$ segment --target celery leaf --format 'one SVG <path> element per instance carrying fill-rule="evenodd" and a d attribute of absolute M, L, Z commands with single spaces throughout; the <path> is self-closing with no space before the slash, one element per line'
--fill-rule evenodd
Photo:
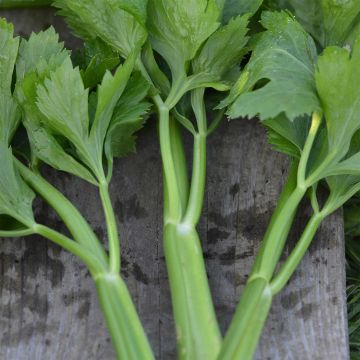
<path fill-rule="evenodd" d="M 355 39 L 360 33 L 360 25 L 358 20 L 360 16 L 360 2 L 356 0 L 282 0 L 276 2 L 276 5 L 289 10 L 293 12 L 297 19 L 304 27 L 319 43 L 323 47 L 331 45 L 351 45 Z"/>
<path fill-rule="evenodd" d="M 10 141 L 18 125 L 20 118 L 18 107 L 12 96 L 12 81 L 15 63 L 17 57 L 19 44 L 19 39 L 13 37 L 13 26 L 2 19 L 0 19 L 0 140 L 8 144 Z"/>
<path fill-rule="evenodd" d="M 85 42 L 84 47 L 75 52 L 73 58 L 74 64 L 80 67 L 85 88 L 93 88 L 100 83 L 107 70 L 113 70 L 120 62 L 119 54 L 100 39 L 98 38 Z"/>
<path fill-rule="evenodd" d="M 320 108 L 319 102 L 316 93 L 314 74 L 317 55 L 314 41 L 291 16 L 284 12 L 265 12 L 262 17 L 262 24 L 267 30 L 260 35 L 255 43 L 251 58 L 229 96 L 227 100 L 222 105 L 233 102 L 228 111 L 228 115 L 232 118 L 241 117 L 253 117 L 259 115 L 261 119 L 273 118 L 284 112 L 290 120 L 303 115 L 312 113 Z"/>
<path fill-rule="evenodd" d="M 106 154 L 108 158 L 125 156 L 131 152 L 134 152 L 136 147 L 136 138 L 134 134 L 142 128 L 145 121 L 146 117 L 149 112 L 151 105 L 146 99 L 149 89 L 149 83 L 138 73 L 134 73 L 127 86 L 114 111 L 106 140 L 105 148 Z"/>
<path fill-rule="evenodd" d="M 3 170 L 0 173 L 0 214 L 10 216 L 24 224 L 26 226 L 30 227 L 35 223 L 32 208 L 32 203 L 35 196 L 32 190 L 27 186 L 18 173 L 14 165 L 14 160 L 11 149 L 4 142 L 0 141 L 0 162 Z"/>
<path fill-rule="evenodd" d="M 345 155 L 349 149 L 353 135 L 360 127 L 359 117 L 360 107 L 360 93 L 359 89 L 360 75 L 360 38 L 354 43 L 354 48 L 351 54 L 347 49 L 336 47 L 330 47 L 326 49 L 323 55 L 319 57 L 318 65 L 318 69 L 316 73 L 316 84 L 326 120 L 328 132 L 329 151 L 336 153 L 339 158 Z"/>
<path fill-rule="evenodd" d="M 231 71 L 234 67 L 240 63 L 241 59 L 245 52 L 244 48 L 248 41 L 247 28 L 249 16 L 245 15 L 231 20 L 227 25 L 220 27 L 217 31 L 212 34 L 206 42 L 197 56 L 192 62 L 193 70 L 195 74 L 203 73 L 207 78 L 207 82 L 218 82 L 222 81 L 225 74 Z"/>
<path fill-rule="evenodd" d="M 149 0 L 148 11 L 148 27 L 153 48 L 165 59 L 170 67 L 175 78 L 185 73 L 185 66 L 188 61 L 193 59 L 201 46 L 219 26 L 220 10 L 215 0 Z"/>
<path fill-rule="evenodd" d="M 223 22 L 226 23 L 232 18 L 236 17 L 240 15 L 249 14 L 254 14 L 260 7 L 263 1 L 264 0 L 225 0 L 224 6 L 223 9 Z"/>
<path fill-rule="evenodd" d="M 147 38 L 147 33 L 144 27 L 146 20 L 146 5 L 147 1 L 141 0 L 132 1 L 128 0 L 93 0 L 89 1 L 67 0 L 56 0 L 53 5 L 60 9 L 60 14 L 64 16 L 69 25 L 77 35 L 86 40 L 92 40 L 98 38 L 102 39 L 106 43 L 110 45 L 124 57 L 128 56 L 134 48 L 143 45 Z"/>

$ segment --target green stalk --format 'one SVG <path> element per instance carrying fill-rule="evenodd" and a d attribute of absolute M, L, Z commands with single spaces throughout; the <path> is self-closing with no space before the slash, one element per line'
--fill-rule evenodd
<path fill-rule="evenodd" d="M 226 360 L 252 360 L 264 325 L 271 307 L 272 301 L 272 296 L 268 281 L 259 277 L 248 281 L 241 298 L 229 330 L 224 340 L 221 353 L 217 359 Z"/>
<path fill-rule="evenodd" d="M 297 187 L 295 189 L 273 219 L 271 225 L 270 231 L 266 235 L 263 241 L 250 277 L 250 279 L 260 277 L 269 281 L 273 275 L 280 258 L 287 239 L 288 234 L 297 209 L 306 192 L 306 191 Z"/>
<path fill-rule="evenodd" d="M 110 268 L 111 273 L 119 273 L 121 266 L 120 251 L 120 247 L 117 227 L 116 218 L 113 209 L 109 193 L 107 181 L 102 181 L 99 185 L 99 190 L 101 199 L 103 206 L 107 227 L 108 238 L 109 242 L 109 254 L 110 262 L 109 260 Z"/>
<path fill-rule="evenodd" d="M 220 350 L 221 338 L 212 301 L 199 237 L 195 227 L 201 212 L 204 190 L 206 167 L 202 165 L 198 166 L 199 162 L 206 164 L 206 143 L 204 135 L 195 139 L 194 166 L 196 173 L 193 177 L 191 186 L 190 195 L 184 198 L 184 194 L 188 192 L 188 184 L 186 160 L 183 151 L 182 139 L 179 132 L 174 132 L 173 125 L 169 119 L 169 109 L 158 96 L 155 101 L 159 111 L 159 130 L 161 154 L 163 159 L 164 181 L 164 251 L 169 277 L 177 334 L 179 359 L 215 359 Z M 184 217 L 185 211 L 188 215 L 186 223 Z"/>
<path fill-rule="evenodd" d="M 298 166 L 297 175 L 296 186 L 291 194 L 287 188 L 280 198 L 280 205 L 273 216 L 271 223 L 263 241 L 253 269 L 251 277 L 262 277 L 269 281 L 273 275 L 282 253 L 289 231 L 291 225 L 297 209 L 300 202 L 303 198 L 310 185 L 307 184 L 306 175 L 307 165 L 311 150 L 321 123 L 321 115 L 314 113 L 312 117 L 312 123 L 301 156 Z M 295 180 L 291 180 L 293 185 Z M 291 170 L 292 173 L 296 170 Z M 288 183 L 287 186 L 291 187 Z"/>
<path fill-rule="evenodd" d="M 108 266 L 108 260 L 107 255 L 93 231 L 87 222 L 73 204 L 61 193 L 41 176 L 33 172 L 14 157 L 16 166 L 24 180 L 53 208 L 64 222 L 72 235 L 76 241 L 88 248 L 98 257 L 104 266 Z"/>
<path fill-rule="evenodd" d="M 275 209 L 272 215 L 271 219 L 264 237 L 264 242 L 268 238 L 271 233 L 273 227 L 280 213 L 283 209 L 288 199 L 296 188 L 297 184 L 297 178 L 298 160 L 292 159 L 289 170 L 289 173 L 286 181 L 284 185 Z M 282 233 L 285 238 L 288 236 L 295 215 L 295 211 L 289 219 L 290 221 L 286 224 L 284 224 L 284 228 L 287 227 Z"/>
<path fill-rule="evenodd" d="M 124 282 L 118 274 L 108 273 L 104 273 L 95 278 L 97 291 L 100 304 L 102 310 L 111 335 L 112 340 L 118 360 L 153 360 L 154 356 L 130 295 Z"/>
<path fill-rule="evenodd" d="M 186 158 L 183 141 L 181 134 L 181 130 L 177 121 L 171 116 L 169 120 L 172 153 L 174 164 L 176 164 L 175 170 L 177 175 L 178 185 L 182 210 L 186 209 L 188 201 L 189 195 L 189 182 L 187 165 Z"/>
<path fill-rule="evenodd" d="M 0 231 L 0 237 L 3 238 L 15 238 L 29 236 L 34 234 L 33 230 L 31 229 L 23 229 L 19 230 L 8 230 Z"/>
<path fill-rule="evenodd" d="M 203 134 L 196 134 L 194 137 L 194 148 L 193 169 L 190 194 L 188 206 L 184 218 L 183 222 L 191 225 L 196 226 L 199 221 L 201 214 L 203 206 L 205 188 L 206 172 L 206 136 Z"/>
<path fill-rule="evenodd" d="M 284 225 L 292 222 L 297 205 L 303 196 L 295 190 L 290 197 L 290 201 L 284 204 L 273 222 L 271 229 L 263 243 L 255 264 L 254 268 L 242 294 L 241 299 L 236 309 L 235 315 L 227 332 L 219 359 L 224 360 L 230 360 L 235 359 L 248 360 L 252 359 L 272 302 L 272 295 L 270 286 L 270 282 L 280 256 L 280 251 L 285 243 L 290 227 Z"/>
<path fill-rule="evenodd" d="M 173 82 L 169 93 L 165 103 L 169 108 L 170 109 L 174 108 L 187 91 L 188 89 L 188 79 L 185 71 L 181 71 L 177 74 L 173 74 Z"/>
<path fill-rule="evenodd" d="M 192 92 L 192 105 L 197 122 L 198 132 L 194 135 L 193 164 L 192 180 L 188 207 L 183 221 L 192 225 L 196 226 L 200 218 L 203 206 L 206 177 L 206 151 L 207 129 L 207 123 L 205 106 L 204 101 L 204 89 L 197 89 Z"/>
<path fill-rule="evenodd" d="M 296 246 L 288 257 L 283 265 L 270 284 L 271 291 L 274 296 L 281 291 L 285 286 L 293 274 L 303 258 L 311 243 L 320 225 L 326 216 L 321 213 L 315 213 L 311 218 L 306 227 L 301 237 Z"/>
<path fill-rule="evenodd" d="M 170 115 L 169 117 L 170 110 L 163 102 L 159 95 L 154 97 L 154 101 L 158 109 L 159 115 L 159 128 L 160 148 L 163 164 L 164 180 L 166 185 L 168 204 L 168 210 L 164 220 L 165 223 L 170 222 L 175 223 L 181 220 L 182 211 L 181 204 L 181 196 L 178 181 L 177 173 L 174 161 L 170 129 Z"/>
<path fill-rule="evenodd" d="M 272 298 L 281 287 L 285 285 L 303 256 L 323 218 L 320 213 L 316 213 L 309 223 L 299 242 L 299 246 L 295 248 L 294 255 L 290 256 L 286 265 L 278 280 L 273 285 L 271 281 L 284 248 L 290 228 L 299 205 L 309 187 L 306 180 L 307 163 L 321 122 L 321 116 L 315 113 L 312 119 L 312 124 L 302 152 L 300 161 L 296 170 L 296 162 L 292 166 L 288 181 L 281 196 L 262 244 L 251 274 L 225 339 L 219 359 L 231 360 L 235 359 L 248 360 L 252 359 L 265 322 L 271 307 Z M 286 275 L 286 271 L 291 272 Z"/>
<path fill-rule="evenodd" d="M 108 266 L 108 258 L 98 239 L 88 223 L 72 203 L 59 191 L 40 175 L 36 174 L 18 160 L 14 158 L 15 164 L 23 179 L 53 208 L 63 221 L 76 241 L 88 248 L 90 248 L 93 253 L 96 254 L 104 265 Z"/>
<path fill-rule="evenodd" d="M 275 212 L 256 260 L 253 270 L 237 307 L 236 312 L 225 338 L 219 359 L 224 360 L 230 360 L 235 359 L 248 360 L 252 359 L 272 302 L 272 296 L 270 282 L 279 260 L 298 206 L 303 197 L 305 192 L 296 187 L 286 201 L 284 195 Z M 289 181 L 285 187 L 283 194 L 288 194 L 288 190 L 292 188 L 293 182 Z"/>
<path fill-rule="evenodd" d="M 231 360 L 236 359 L 247 360 L 251 360 L 271 306 L 272 298 L 269 283 L 272 274 L 265 276 L 264 270 L 268 264 L 264 263 L 264 258 L 270 252 L 267 246 L 269 239 L 277 240 L 280 244 L 285 244 L 289 232 L 295 215 L 297 206 L 295 202 L 289 206 L 288 201 L 296 191 L 298 162 L 294 160 L 290 167 L 288 178 L 284 186 L 266 233 L 250 277 L 245 287 L 233 319 L 226 335 L 219 358 L 219 359 Z M 277 231 L 282 224 L 282 231 Z M 297 201 L 297 205 L 300 202 L 301 198 Z"/>
<path fill-rule="evenodd" d="M 221 338 L 211 297 L 202 251 L 200 240 L 195 228 L 184 224 L 166 224 L 164 230 L 164 250 L 169 278 L 177 333 L 178 349 L 178 354 L 180 359 L 216 359 L 221 347 Z"/>
<path fill-rule="evenodd" d="M 298 178 L 297 182 L 299 187 L 308 187 L 313 184 L 308 185 L 306 184 L 307 172 L 307 166 L 311 151 L 318 132 L 319 126 L 320 128 L 322 118 L 320 114 L 314 112 L 312 117 L 312 121 L 308 136 L 303 149 L 302 152 L 298 170 Z"/>
<path fill-rule="evenodd" d="M 230 360 L 234 359 L 249 360 L 253 358 L 261 333 L 271 307 L 273 297 L 284 288 L 303 258 L 315 235 L 321 223 L 327 214 L 325 213 L 316 213 L 312 216 L 296 246 L 276 276 L 270 281 L 264 278 L 258 277 L 251 277 L 245 288 L 239 304 L 227 335 L 225 338 L 222 351 L 218 359 L 225 360 Z"/>
<path fill-rule="evenodd" d="M 144 331 L 130 295 L 124 282 L 119 275 L 109 272 L 98 259 L 94 254 L 82 245 L 51 229 L 43 225 L 35 224 L 32 229 L 34 233 L 38 234 L 54 242 L 78 257 L 86 264 L 90 272 L 96 283 L 100 304 L 105 317 L 117 356 L 117 359 L 124 359 L 135 360 L 139 359 L 150 360 L 154 359 L 152 351 L 146 335 Z"/>
<path fill-rule="evenodd" d="M 68 238 L 62 234 L 48 227 L 39 224 L 35 224 L 32 229 L 34 234 L 40 235 L 50 240 L 76 256 L 85 263 L 93 276 L 97 276 L 102 272 L 106 271 L 106 268 L 97 257 L 97 256 L 90 251 L 84 246 Z"/>
<path fill-rule="evenodd" d="M 0 0 L 0 9 L 13 8 L 37 7 L 47 6 L 51 5 L 53 1 L 49 0 Z"/>
<path fill-rule="evenodd" d="M 155 359 L 137 313 L 125 284 L 118 274 L 120 267 L 120 254 L 116 222 L 109 195 L 107 182 L 101 182 L 99 188 L 108 228 L 111 259 L 111 268 L 110 272 L 107 258 L 103 249 L 88 224 L 74 206 L 59 192 L 55 188 L 39 175 L 35 174 L 20 162 L 16 161 L 16 165 L 25 181 L 45 199 L 59 214 L 78 241 L 78 243 L 49 228 L 37 224 L 32 227 L 31 232 L 44 236 L 80 258 L 88 267 L 93 278 L 95 279 L 100 302 L 113 342 L 118 359 L 126 359 L 135 360 L 139 359 L 150 360 Z"/>

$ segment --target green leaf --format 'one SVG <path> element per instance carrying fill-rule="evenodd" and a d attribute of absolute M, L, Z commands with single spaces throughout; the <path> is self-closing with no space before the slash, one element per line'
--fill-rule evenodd
<path fill-rule="evenodd" d="M 16 88 L 16 97 L 22 108 L 24 113 L 23 122 L 28 134 L 31 150 L 31 154 L 34 164 L 40 160 L 59 170 L 68 172 L 84 179 L 92 183 L 96 183 L 93 175 L 80 163 L 72 156 L 67 153 L 49 129 L 45 125 L 48 121 L 39 110 L 36 103 L 37 99 L 37 86 L 44 83 L 45 79 L 50 77 L 51 72 L 56 70 L 66 59 L 69 61 L 69 53 L 63 49 L 63 44 L 58 42 L 58 36 L 51 27 L 47 31 L 36 34 L 32 34 L 28 41 L 22 40 L 20 48 L 20 55 L 17 62 L 17 71 L 19 79 Z"/>
<path fill-rule="evenodd" d="M 6 94 L 0 94 L 0 141 L 4 142 L 9 144 L 19 124 L 21 115 L 17 104 L 13 97 Z"/>
<path fill-rule="evenodd" d="M 37 104 L 39 109 L 47 119 L 46 125 L 51 129 L 69 139 L 81 149 L 83 146 L 84 139 L 86 139 L 89 131 L 88 127 L 89 123 L 88 110 L 88 90 L 84 89 L 80 73 L 78 68 L 74 69 L 70 59 L 67 59 L 58 69 L 51 74 L 50 79 L 45 79 L 44 84 L 39 86 L 37 91 L 38 99 Z"/>
<path fill-rule="evenodd" d="M 342 175 L 344 176 L 330 176 L 325 179 L 328 185 L 330 190 L 330 194 L 329 198 L 327 202 L 328 203 L 328 207 L 331 212 L 334 211 L 343 205 L 360 190 L 360 176 Z"/>
<path fill-rule="evenodd" d="M 55 134 L 59 135 L 70 141 L 76 149 L 76 154 L 83 163 L 90 168 L 99 181 L 103 176 L 102 160 L 97 155 L 98 145 L 89 139 L 89 117 L 88 100 L 89 94 L 88 90 L 84 88 L 79 69 L 73 67 L 70 59 L 68 59 L 57 69 L 51 73 L 50 79 L 45 79 L 44 84 L 37 87 L 37 107 L 43 115 L 46 120 L 43 125 Z"/>
<path fill-rule="evenodd" d="M 13 26 L 7 23 L 4 19 L 0 19 L 0 140 L 8 145 L 18 125 L 20 118 L 20 114 L 16 102 L 13 100 L 11 88 L 15 63 L 18 52 L 19 43 L 19 39 L 13 37 Z"/>
<path fill-rule="evenodd" d="M 232 18 L 234 18 L 240 15 L 249 14 L 254 14 L 260 7 L 263 1 L 263 0 L 226 0 L 224 1 L 223 14 L 223 22 L 226 23 Z"/>
<path fill-rule="evenodd" d="M 289 155 L 298 158 L 300 158 L 302 150 L 306 140 L 308 133 L 310 125 L 310 117 L 305 117 L 299 118 L 294 121 L 291 121 L 283 114 L 273 119 L 268 119 L 263 121 L 263 124 L 267 127 L 268 131 L 269 142 L 274 146 L 275 150 Z"/>
<path fill-rule="evenodd" d="M 39 110 L 36 103 L 37 99 L 37 86 L 45 81 L 34 73 L 29 73 L 18 86 L 17 93 L 18 100 L 22 107 L 24 113 L 23 122 L 28 134 L 31 150 L 31 155 L 35 164 L 39 159 L 56 169 L 73 174 L 95 185 L 96 181 L 88 169 L 87 169 L 72 156 L 66 152 L 50 131 L 45 126 L 47 120 Z"/>
<path fill-rule="evenodd" d="M 121 157 L 135 151 L 136 145 L 136 138 L 134 134 L 142 128 L 146 117 L 150 109 L 151 104 L 145 100 L 149 90 L 149 84 L 139 73 L 135 73 L 132 77 L 122 97 L 116 106 L 106 140 L 105 149 L 107 156 L 110 160 L 114 157 Z"/>
<path fill-rule="evenodd" d="M 26 226 L 30 227 L 35 223 L 32 208 L 32 203 L 35 196 L 31 189 L 24 183 L 14 166 L 14 162 L 12 153 L 5 142 L 0 142 L 0 161 L 2 169 L 0 173 L 0 214 L 8 215 L 24 224 Z"/>
<path fill-rule="evenodd" d="M 150 35 L 150 39 L 153 47 L 166 61 L 171 69 L 174 78 L 185 75 L 185 62 L 192 60 L 201 46 L 219 26 L 220 10 L 215 0 L 149 0 L 148 13 L 148 28 Z"/>
<path fill-rule="evenodd" d="M 93 124 L 90 135 L 90 141 L 96 148 L 97 156 L 101 162 L 103 152 L 105 137 L 116 106 L 122 94 L 125 89 L 135 65 L 136 60 L 138 56 L 138 51 L 134 51 L 128 58 L 123 65 L 118 68 L 114 76 L 109 72 L 106 73 L 102 82 L 98 89 L 98 95 L 97 106 Z"/>
<path fill-rule="evenodd" d="M 66 152 L 56 139 L 41 123 L 37 123 L 34 121 L 27 121 L 25 125 L 29 134 L 29 139 L 32 151 L 34 156 L 51 166 L 55 169 L 69 173 L 79 177 L 93 184 L 96 184 L 96 180 L 89 170 L 88 170 L 72 156 Z"/>
<path fill-rule="evenodd" d="M 359 21 L 360 11 L 360 2 L 356 0 L 282 0 L 278 4 L 282 9 L 286 8 L 293 12 L 297 19 L 304 27 L 319 43 L 324 48 L 330 45 L 337 45 L 341 46 L 347 44 L 351 44 L 360 33 L 360 25 Z"/>
<path fill-rule="evenodd" d="M 19 50 L 19 53 L 16 64 L 16 69 L 17 81 L 22 80 L 28 73 L 36 71 L 42 71 L 46 72 L 50 63 L 53 63 L 55 67 L 60 64 L 69 56 L 69 52 L 64 49 L 64 44 L 59 41 L 59 36 L 55 31 L 53 27 L 51 27 L 45 31 L 42 31 L 36 34 L 33 32 L 28 40 L 22 39 Z"/>
<path fill-rule="evenodd" d="M 147 0 L 118 0 L 114 3 L 116 4 L 122 9 L 127 12 L 133 15 L 135 18 L 139 23 L 140 24 L 145 27 L 146 20 L 147 16 Z"/>
<path fill-rule="evenodd" d="M 74 60 L 75 65 L 79 66 L 81 70 L 81 73 L 85 88 L 92 88 L 99 84 L 103 78 L 107 70 L 113 70 L 120 62 L 119 54 L 116 52 L 109 46 L 98 38 L 85 43 L 83 48 L 75 53 Z"/>
<path fill-rule="evenodd" d="M 330 168 L 327 172 L 327 176 L 340 175 L 346 174 L 351 175 L 356 175 L 360 177 L 360 153 L 358 153 L 354 155 L 341 162 Z"/>
<path fill-rule="evenodd" d="M 335 158 L 340 160 L 348 152 L 352 138 L 355 133 L 360 127 L 358 115 L 360 111 L 360 93 L 359 89 L 360 75 L 360 39 L 358 39 L 354 45 L 352 55 L 347 49 L 336 47 L 327 48 L 322 56 L 318 59 L 318 69 L 316 73 L 316 85 L 321 101 L 327 124 L 329 148 L 329 152 L 333 154 Z"/>
<path fill-rule="evenodd" d="M 216 82 L 221 81 L 224 75 L 240 63 L 241 59 L 245 52 L 244 48 L 248 41 L 248 37 L 246 36 L 248 29 L 247 27 L 249 16 L 245 15 L 231 20 L 228 24 L 220 28 L 210 36 L 196 58 L 192 62 L 194 73 L 205 73 L 208 77 L 208 82 Z"/>
<path fill-rule="evenodd" d="M 0 88 L 1 94 L 5 93 L 10 94 L 14 67 L 16 59 L 18 52 L 19 43 L 19 39 L 13 37 L 13 25 L 6 22 L 6 20 L 0 18 Z"/>
<path fill-rule="evenodd" d="M 143 0 L 92 0 L 88 1 L 68 0 L 56 0 L 54 6 L 60 8 L 60 14 L 64 16 L 67 22 L 77 35 L 86 40 L 90 40 L 100 38 L 106 43 L 110 45 L 124 57 L 128 56 L 132 50 L 143 45 L 147 38 L 147 33 L 144 27 L 146 20 L 146 7 L 147 1 Z"/>
<path fill-rule="evenodd" d="M 302 115 L 309 114 L 320 109 L 319 102 L 316 93 L 314 74 L 317 56 L 314 41 L 291 16 L 284 12 L 265 12 L 262 17 L 262 24 L 267 30 L 257 38 L 250 61 L 235 86 L 235 90 L 230 93 L 229 98 L 223 105 L 229 102 L 234 101 L 228 111 L 228 115 L 232 118 L 242 117 L 246 116 L 250 118 L 258 115 L 262 120 L 275 117 L 283 112 L 291 120 Z"/>

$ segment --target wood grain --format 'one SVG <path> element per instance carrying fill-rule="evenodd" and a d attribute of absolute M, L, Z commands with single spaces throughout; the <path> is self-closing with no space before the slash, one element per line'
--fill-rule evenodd
<path fill-rule="evenodd" d="M 85 268 L 75 258 L 41 238 L 31 237 L 26 239 L 2 239 L 0 245 L 0 359 L 19 360 L 79 360 L 114 359 L 109 337 L 98 306 L 94 286 Z M 239 120 L 224 124 L 209 142 L 207 194 L 203 217 L 199 229 L 202 236 L 209 277 L 219 320 L 224 331 L 228 325 L 274 207 L 286 174 L 287 159 L 269 149 L 264 131 L 257 123 Z M 161 165 L 154 124 L 152 120 L 140 136 L 138 153 L 116 163 L 111 191 L 121 233 L 123 264 L 122 270 L 158 359 L 176 359 L 174 331 L 169 293 L 161 243 L 162 202 Z M 286 289 L 276 298 L 256 355 L 256 360 L 348 359 L 347 323 L 346 314 L 344 242 L 342 217 L 340 212 L 331 216 L 322 226 L 310 250 Z M 70 176 L 46 170 L 47 178 L 76 203 L 101 238 L 105 239 L 106 235 L 98 195 L 93 187 Z M 58 30 L 63 30 L 64 24 L 50 9 L 15 11 L 0 11 L 0 15 L 14 21 L 18 32 L 24 35 L 53 23 Z M 62 224 L 46 206 L 39 201 L 36 205 L 37 219 L 64 231 Z M 307 217 L 307 210 L 304 206 L 292 232 L 289 248 L 299 235 Z M 74 47 L 78 43 L 66 31 L 61 31 L 68 45 Z"/>

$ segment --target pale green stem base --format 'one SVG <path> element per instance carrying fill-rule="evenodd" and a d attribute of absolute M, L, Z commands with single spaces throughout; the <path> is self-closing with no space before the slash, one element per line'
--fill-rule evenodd
<path fill-rule="evenodd" d="M 257 278 L 248 282 L 244 290 L 228 333 L 225 338 L 219 359 L 224 360 L 251 360 L 254 354 L 264 325 L 271 307 L 272 301 L 272 295 L 267 281 L 261 278 Z"/>
<path fill-rule="evenodd" d="M 270 282 L 272 278 L 292 224 L 297 208 L 304 195 L 304 191 L 300 190 L 296 187 L 297 181 L 297 164 L 296 162 L 291 165 L 288 180 L 285 185 L 264 238 L 263 242 L 253 268 L 248 282 L 244 289 L 241 299 L 237 307 L 236 312 L 225 338 L 219 359 L 223 360 L 251 360 L 255 352 L 257 344 L 271 306 L 273 295 L 270 288 Z"/>
<path fill-rule="evenodd" d="M 314 215 L 310 220 L 296 246 L 276 276 L 270 282 L 266 279 L 259 277 L 250 279 L 245 288 L 234 318 L 224 342 L 222 351 L 219 359 L 231 360 L 235 359 L 250 360 L 253 358 L 259 338 L 271 307 L 273 297 L 283 289 L 297 268 L 311 243 L 324 217 L 321 213 Z"/>
<path fill-rule="evenodd" d="M 142 327 L 141 323 L 124 281 L 116 274 L 107 273 L 97 277 L 95 280 L 100 304 L 107 324 L 109 329 L 118 360 L 153 360 L 154 356 L 147 338 Z"/>
<path fill-rule="evenodd" d="M 189 195 L 186 160 L 184 155 L 181 134 L 169 117 L 169 108 L 158 98 L 154 98 L 159 110 L 160 120 L 159 127 L 160 143 L 164 173 L 164 251 L 169 277 L 176 328 L 179 358 L 192 360 L 200 359 L 215 360 L 220 350 L 221 342 L 221 335 L 219 330 L 209 287 L 200 241 L 196 229 L 196 225 L 200 216 L 204 194 L 206 167 L 206 139 L 204 134 L 196 135 L 194 147 L 194 170 Z"/>
<path fill-rule="evenodd" d="M 221 336 L 216 319 L 211 297 L 200 241 L 197 233 L 195 229 L 186 225 L 166 224 L 164 231 L 164 250 L 167 263 L 175 320 L 177 329 L 178 353 L 180 359 L 204 359 L 209 360 L 216 359 L 221 347 Z"/>

